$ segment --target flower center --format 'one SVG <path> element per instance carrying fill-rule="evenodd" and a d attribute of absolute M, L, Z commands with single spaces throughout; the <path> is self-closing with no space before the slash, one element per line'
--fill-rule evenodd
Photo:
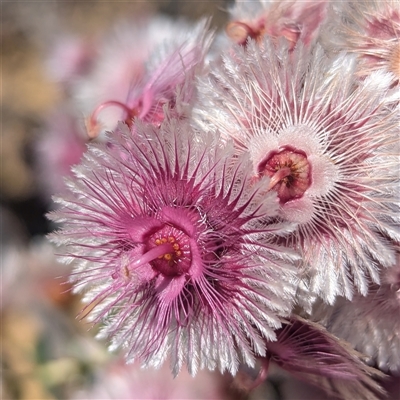
<path fill-rule="evenodd" d="M 286 146 L 283 150 L 270 154 L 267 159 L 260 164 L 257 173 L 266 175 L 271 178 L 269 188 L 276 191 L 282 204 L 294 199 L 301 198 L 305 192 L 311 185 L 311 166 L 304 152 L 287 147 Z"/>
<path fill-rule="evenodd" d="M 189 242 L 189 238 L 185 233 L 174 227 L 165 227 L 160 231 L 155 233 L 148 239 L 147 252 L 152 252 L 156 255 L 150 263 L 156 271 L 166 276 L 173 276 L 182 275 L 190 269 L 191 263 L 191 250 Z"/>
<path fill-rule="evenodd" d="M 181 275 L 189 270 L 192 262 L 192 252 L 189 244 L 190 239 L 187 233 L 175 226 L 167 224 L 160 229 L 148 236 L 145 242 L 144 252 L 140 258 L 141 261 L 138 260 L 135 262 L 140 264 L 149 263 L 155 271 L 166 276 L 174 276 Z"/>

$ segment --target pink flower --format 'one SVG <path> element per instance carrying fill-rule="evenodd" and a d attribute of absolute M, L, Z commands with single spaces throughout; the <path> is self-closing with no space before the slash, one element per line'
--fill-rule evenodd
<path fill-rule="evenodd" d="M 121 23 L 114 35 L 106 40 L 101 50 L 101 56 L 98 60 L 91 75 L 77 85 L 75 97 L 89 117 L 87 123 L 88 132 L 91 137 L 97 136 L 102 131 L 113 130 L 120 119 L 131 125 L 133 118 L 138 117 L 144 121 L 159 124 L 164 118 L 163 106 L 167 106 L 174 111 L 177 117 L 184 116 L 194 97 L 194 85 L 187 82 L 194 82 L 194 74 L 201 66 L 211 42 L 211 35 L 207 32 L 209 24 L 205 21 L 199 23 L 194 27 L 184 22 L 176 23 L 165 18 L 157 17 L 150 20 L 146 18 L 134 25 L 125 25 Z M 183 105 L 181 109 L 177 108 L 177 104 Z M 177 96 L 181 98 L 177 103 Z"/>
<path fill-rule="evenodd" d="M 122 124 L 109 138 L 109 145 L 92 145 L 82 165 L 75 169 L 76 177 L 69 184 L 70 194 L 59 199 L 62 209 L 52 214 L 52 219 L 64 224 L 63 229 L 52 236 L 54 243 L 66 245 L 65 260 L 77 259 L 80 264 L 71 277 L 77 290 L 84 290 L 92 311 L 92 321 L 104 323 L 100 336 L 111 339 L 113 349 L 121 347 L 126 348 L 128 361 L 140 360 L 143 365 L 159 367 L 170 354 L 173 373 L 179 372 L 183 363 L 187 364 L 189 372 L 193 374 L 200 368 L 236 371 L 241 360 L 252 366 L 257 355 L 265 355 L 264 339 L 275 340 L 274 329 L 281 327 L 280 316 L 288 315 L 292 307 L 296 278 L 292 263 L 296 256 L 292 251 L 274 244 L 275 239 L 292 228 L 287 224 L 270 224 L 277 211 L 276 195 L 261 193 L 262 184 L 250 182 L 251 164 L 244 158 L 235 159 L 232 147 L 220 145 L 214 135 L 194 132 L 185 121 L 167 120 L 159 127 L 138 123 L 133 127 L 135 136 Z"/>
<path fill-rule="evenodd" d="M 48 59 L 46 61 L 46 69 L 50 78 L 67 86 L 73 85 L 75 81 L 88 73 L 96 57 L 96 46 L 94 41 L 70 34 L 66 34 L 56 38 L 56 39 L 49 53 Z"/>
<path fill-rule="evenodd" d="M 264 362 L 264 368 L 268 368 L 268 362 L 272 361 L 296 377 L 319 387 L 335 397 L 346 399 L 378 399 L 377 394 L 382 395 L 383 391 L 373 378 L 381 378 L 385 376 L 379 371 L 367 366 L 361 361 L 362 355 L 351 349 L 346 342 L 339 340 L 320 325 L 293 315 L 285 325 L 277 331 L 277 341 L 267 343 L 267 356 Z"/>
<path fill-rule="evenodd" d="M 337 9 L 336 20 L 332 19 L 331 27 L 335 30 L 335 37 L 333 45 L 338 52 L 344 50 L 356 54 L 358 61 L 357 74 L 362 77 L 370 76 L 371 72 L 379 70 L 392 73 L 394 83 L 398 83 L 400 76 L 400 2 L 397 0 L 371 0 L 373 1 L 363 2 L 352 1 Z"/>
<path fill-rule="evenodd" d="M 236 1 L 234 7 L 231 11 L 233 21 L 228 24 L 226 28 L 227 35 L 236 43 L 244 45 L 248 39 L 252 39 L 262 43 L 262 37 L 267 36 L 276 39 L 283 37 L 290 43 L 290 49 L 293 50 L 299 40 L 304 44 L 309 45 L 315 40 L 318 35 L 320 25 L 324 22 L 327 5 L 327 1 L 267 1 L 257 0 L 255 1 Z"/>
<path fill-rule="evenodd" d="M 277 192 L 280 202 L 280 216 L 285 220 L 299 223 L 298 230 L 287 238 L 286 243 L 302 252 L 304 265 L 310 278 L 310 290 L 321 296 L 329 303 L 333 303 L 336 296 L 341 295 L 351 299 L 355 287 L 363 296 L 367 293 L 369 279 L 379 283 L 378 268 L 394 265 L 395 259 L 394 247 L 387 239 L 400 240 L 397 228 L 399 212 L 398 117 L 394 111 L 390 111 L 385 97 L 389 92 L 391 77 L 383 73 L 376 73 L 354 90 L 353 63 L 344 55 L 330 63 L 318 45 L 312 53 L 300 48 L 291 53 L 285 48 L 278 49 L 266 39 L 261 47 L 252 42 L 245 48 L 237 46 L 224 57 L 224 66 L 213 69 L 209 77 L 200 83 L 201 102 L 194 112 L 200 125 L 219 131 L 226 140 L 234 139 L 238 154 L 249 152 L 253 162 L 255 179 L 264 175 L 270 178 L 269 189 Z"/>

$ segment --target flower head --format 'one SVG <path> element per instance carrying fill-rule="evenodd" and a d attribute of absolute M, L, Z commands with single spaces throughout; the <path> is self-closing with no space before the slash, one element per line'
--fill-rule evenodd
<path fill-rule="evenodd" d="M 236 371 L 240 359 L 251 365 L 256 355 L 265 353 L 263 338 L 274 339 L 274 329 L 280 326 L 280 316 L 288 314 L 292 308 L 296 277 L 291 262 L 297 257 L 290 251 L 273 243 L 277 236 L 285 234 L 290 227 L 284 224 L 271 224 L 271 219 L 276 213 L 277 205 L 275 193 L 265 194 L 264 202 L 260 202 L 262 184 L 250 182 L 251 166 L 243 157 L 233 162 L 233 148 L 219 145 L 215 135 L 195 133 L 186 122 L 166 119 L 160 128 L 138 123 L 133 127 L 135 136 L 123 125 L 111 136 L 109 145 L 92 145 L 83 163 L 76 171 L 76 177 L 70 184 L 70 195 L 57 200 L 64 206 L 51 217 L 64 224 L 63 230 L 53 235 L 54 242 L 66 245 L 66 261 L 72 257 L 81 261 L 72 278 L 77 290 L 86 290 L 86 300 L 93 305 L 92 317 L 95 322 L 104 321 L 102 335 L 111 338 L 113 348 L 126 347 L 128 360 L 139 359 L 145 365 L 160 366 L 169 353 L 173 370 L 177 373 L 185 362 L 192 375 L 200 368 Z"/>
<path fill-rule="evenodd" d="M 379 70 L 392 73 L 393 75 L 393 81 L 398 83 L 400 78 L 400 4 L 398 0 L 375 0 L 366 2 L 356 2 L 354 1 L 347 3 L 345 7 L 339 8 L 336 23 L 336 45 L 339 49 L 339 51 L 344 50 L 356 54 L 358 61 L 358 65 L 357 74 L 362 77 L 369 76 L 371 72 Z"/>
<path fill-rule="evenodd" d="M 252 39 L 262 43 L 263 36 L 268 36 L 275 39 L 283 37 L 290 43 L 290 48 L 293 49 L 299 41 L 309 46 L 317 37 L 319 29 L 325 18 L 327 3 L 326 1 L 269 1 L 257 0 L 250 2 L 236 1 L 234 8 L 231 10 L 232 20 L 226 27 L 226 34 L 236 43 L 244 45 L 248 39 Z"/>
<path fill-rule="evenodd" d="M 340 340 L 331 334 L 322 326 L 293 315 L 283 327 L 277 331 L 277 341 L 267 343 L 267 360 L 277 363 L 281 367 L 300 379 L 320 387 L 328 393 L 343 399 L 358 398 L 378 399 L 377 395 L 383 392 L 378 383 L 372 379 L 385 376 L 379 371 L 365 365 L 362 360 L 363 356 L 355 351 L 345 342 Z"/>
<path fill-rule="evenodd" d="M 144 121 L 160 125 L 164 117 L 163 107 L 167 105 L 179 117 L 185 114 L 194 97 L 194 75 L 203 63 L 205 54 L 211 43 L 211 35 L 208 31 L 208 24 L 205 19 L 194 27 L 184 22 L 175 23 L 165 18 L 158 17 L 150 20 L 145 19 L 137 23 L 134 27 L 121 24 L 113 36 L 105 41 L 101 57 L 97 61 L 92 74 L 82 81 L 76 88 L 75 97 L 90 116 L 87 121 L 88 134 L 93 138 L 102 131 L 113 130 L 121 119 L 130 125 L 134 117 L 138 117 Z"/>
<path fill-rule="evenodd" d="M 242 369 L 233 382 L 246 391 L 250 391 L 264 382 L 274 370 L 275 365 L 288 372 L 292 378 L 298 378 L 323 390 L 328 398 L 343 399 L 361 398 L 377 400 L 376 395 L 384 393 L 384 391 L 375 379 L 386 376 L 378 370 L 364 364 L 364 355 L 352 349 L 347 342 L 339 339 L 326 330 L 322 325 L 302 318 L 293 313 L 276 332 L 277 341 L 266 341 L 267 355 L 258 359 L 258 376 L 251 381 L 250 374 L 254 375 L 254 371 Z M 322 391 L 317 398 L 321 397 Z"/>
<path fill-rule="evenodd" d="M 398 162 L 398 115 L 391 111 L 384 99 L 390 88 L 390 77 L 382 72 L 368 80 L 355 90 L 351 60 L 343 55 L 332 63 L 317 46 L 311 54 L 301 47 L 290 53 L 285 48 L 278 49 L 266 39 L 262 47 L 250 42 L 246 49 L 238 46 L 224 57 L 224 66 L 214 69 L 208 78 L 203 80 L 199 88 L 202 93 L 202 103 L 196 108 L 195 115 L 200 124 L 219 130 L 228 141 L 231 137 L 235 141 L 238 154 L 250 152 L 254 167 L 254 179 L 263 176 L 270 176 L 269 189 L 278 193 L 282 219 L 299 223 L 299 227 L 287 240 L 287 244 L 301 250 L 311 278 L 310 288 L 331 304 L 339 294 L 351 298 L 355 286 L 363 295 L 367 292 L 369 279 L 379 282 L 378 271 L 380 267 L 393 265 L 395 260 L 394 248 L 388 239 L 398 240 L 399 175 Z"/>
<path fill-rule="evenodd" d="M 88 39 L 70 34 L 57 37 L 52 47 L 45 65 L 49 77 L 55 81 L 67 87 L 73 85 L 76 80 L 88 73 L 96 57 L 96 44 L 92 41 Z"/>

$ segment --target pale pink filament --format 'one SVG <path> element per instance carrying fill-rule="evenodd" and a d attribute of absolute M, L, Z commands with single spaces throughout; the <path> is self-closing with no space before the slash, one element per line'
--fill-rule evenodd
<path fill-rule="evenodd" d="M 168 253 L 173 253 L 174 251 L 173 247 L 171 243 L 165 243 L 155 247 L 143 254 L 140 258 L 135 260 L 131 265 L 129 266 L 134 268 L 150 262 Z"/>
<path fill-rule="evenodd" d="M 271 178 L 269 185 L 268 190 L 270 190 L 277 184 L 286 177 L 291 175 L 292 172 L 290 168 L 289 167 L 286 167 L 279 169 Z"/>

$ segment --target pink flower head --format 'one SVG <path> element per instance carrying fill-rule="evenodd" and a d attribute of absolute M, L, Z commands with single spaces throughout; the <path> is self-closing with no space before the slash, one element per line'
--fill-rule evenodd
<path fill-rule="evenodd" d="M 259 0 L 255 1 L 236 1 L 234 9 L 231 12 L 233 21 L 227 25 L 226 30 L 227 35 L 236 43 L 244 45 L 249 38 L 261 42 L 264 36 L 268 36 L 275 39 L 282 37 L 286 38 L 290 44 L 290 49 L 294 48 L 299 40 L 304 44 L 309 45 L 316 39 L 319 29 L 325 18 L 327 3 L 326 1 L 290 1 L 286 0 L 280 1 L 268 1 Z"/>
<path fill-rule="evenodd" d="M 184 116 L 194 97 L 194 70 L 201 67 L 206 53 L 211 43 L 211 34 L 207 33 L 208 24 L 205 20 L 194 27 L 183 22 L 174 24 L 169 20 L 159 17 L 150 21 L 140 22 L 134 28 L 121 26 L 117 36 L 106 42 L 104 51 L 93 74 L 77 88 L 76 98 L 81 100 L 83 106 L 90 115 L 87 124 L 89 135 L 95 137 L 103 130 L 113 130 L 121 119 L 129 125 L 135 117 L 159 125 L 164 117 L 163 107 L 167 104 L 177 117 Z M 181 98 L 177 103 L 177 96 Z M 181 104 L 181 109 L 176 105 Z"/>
<path fill-rule="evenodd" d="M 64 223 L 64 229 L 52 236 L 55 243 L 66 245 L 66 261 L 75 258 L 81 263 L 72 276 L 76 289 L 86 291 L 86 301 L 93 305 L 92 320 L 105 322 L 100 335 L 112 339 L 112 348 L 125 347 L 129 362 L 138 359 L 145 365 L 159 367 L 169 354 L 173 371 L 177 373 L 185 362 L 191 374 L 202 368 L 236 371 L 240 360 L 252 365 L 255 355 L 265 355 L 264 338 L 275 340 L 274 330 L 280 326 L 280 317 L 291 311 L 296 280 L 292 262 L 296 257 L 292 251 L 274 244 L 276 237 L 291 229 L 287 224 L 269 224 L 277 209 L 276 195 L 263 193 L 265 200 L 260 202 L 262 184 L 250 182 L 251 164 L 242 158 L 234 162 L 233 148 L 221 146 L 214 135 L 195 133 L 185 121 L 167 120 L 159 127 L 138 123 L 133 126 L 135 136 L 123 124 L 110 136 L 108 145 L 91 145 L 82 165 L 76 168 L 76 177 L 70 184 L 70 195 L 57 200 L 64 207 L 52 215 L 53 220 Z"/>
<path fill-rule="evenodd" d="M 364 296 L 367 292 L 369 279 L 379 282 L 378 269 L 395 264 L 395 251 L 387 239 L 400 240 L 397 228 L 399 212 L 398 115 L 390 110 L 384 99 L 390 88 L 390 76 L 379 72 L 354 90 L 351 61 L 341 55 L 332 65 L 318 46 L 311 54 L 300 48 L 290 53 L 285 49 L 278 49 L 267 39 L 261 47 L 252 42 L 245 48 L 237 46 L 224 59 L 224 66 L 213 69 L 207 80 L 203 80 L 199 88 L 202 101 L 194 112 L 199 123 L 221 132 L 226 141 L 233 137 L 239 154 L 248 151 L 253 161 L 255 178 L 266 175 L 270 178 L 269 189 L 279 194 L 281 218 L 299 223 L 298 230 L 287 239 L 287 244 L 301 251 L 311 279 L 310 288 L 331 304 L 338 294 L 351 298 L 355 286 Z"/>
<path fill-rule="evenodd" d="M 66 34 L 57 38 L 46 61 L 46 67 L 49 77 L 57 82 L 61 83 L 68 86 L 72 85 L 75 81 L 88 73 L 96 57 L 96 47 L 94 41 L 81 37 L 70 34 Z"/>
<path fill-rule="evenodd" d="M 394 82 L 398 84 L 400 77 L 400 2 L 397 0 L 374 0 L 366 2 L 351 1 L 344 8 L 340 8 L 338 17 L 339 19 L 335 40 L 339 50 L 345 50 L 356 54 L 359 62 L 358 65 L 357 74 L 363 77 L 370 75 L 371 72 L 379 70 L 392 73 Z"/>
<path fill-rule="evenodd" d="M 315 385 L 326 391 L 329 395 L 333 395 L 338 398 L 349 399 L 373 399 L 378 400 L 377 394 L 382 395 L 383 391 L 373 378 L 381 378 L 385 376 L 379 371 L 367 366 L 361 361 L 362 355 L 351 349 L 346 342 L 339 340 L 320 325 L 293 315 L 283 327 L 277 331 L 277 341 L 267 343 L 267 357 L 264 363 L 264 368 L 268 368 L 268 362 L 274 362 L 298 378 Z"/>
<path fill-rule="evenodd" d="M 382 272 L 382 282 L 381 287 L 375 284 L 371 285 L 370 292 L 367 297 L 356 295 L 352 302 L 341 298 L 331 307 L 320 306 L 314 312 L 316 318 L 323 319 L 328 330 L 339 337 L 345 339 L 357 350 L 369 356 L 369 363 L 386 372 L 399 373 L 400 367 L 400 256 L 397 265 Z"/>

